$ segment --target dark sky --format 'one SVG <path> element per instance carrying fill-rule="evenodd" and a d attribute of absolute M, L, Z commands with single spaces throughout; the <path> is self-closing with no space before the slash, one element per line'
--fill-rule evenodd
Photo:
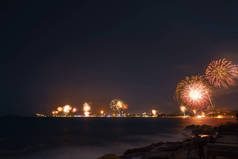
<path fill-rule="evenodd" d="M 128 103 L 130 112 L 150 111 L 154 107 L 165 112 L 173 112 L 177 110 L 177 105 L 173 98 L 176 84 L 187 75 L 203 74 L 208 63 L 213 59 L 225 57 L 238 64 L 238 2 L 221 0 L 211 1 L 179 1 L 175 2 L 169 1 L 124 1 L 120 0 L 108 1 L 99 0 L 91 1 L 38 1 L 10 0 L 7 5 L 1 6 L 2 36 L 7 44 L 1 47 L 1 68 L 2 72 L 1 83 L 1 109 L 0 114 L 21 114 L 28 115 L 38 112 L 45 113 L 50 111 L 59 105 L 70 104 L 79 108 L 86 100 L 91 103 L 94 111 L 107 107 L 111 99 L 120 98 Z M 238 87 L 231 89 L 214 91 L 214 101 L 218 107 L 223 106 L 234 109 L 238 109 Z"/>

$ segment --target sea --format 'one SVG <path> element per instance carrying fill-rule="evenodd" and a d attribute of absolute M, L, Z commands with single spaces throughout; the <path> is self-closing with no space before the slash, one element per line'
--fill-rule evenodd
<path fill-rule="evenodd" d="M 119 155 L 123 154 L 127 149 L 141 147 L 149 145 L 153 143 L 169 141 L 181 141 L 188 137 L 189 133 L 185 133 L 184 128 L 189 125 L 196 124 L 200 125 L 204 124 L 216 126 L 230 122 L 237 122 L 236 120 L 228 119 L 219 119 L 205 118 L 203 119 L 191 118 L 114 118 L 36 118 L 24 117 L 26 118 L 4 118 L 0 119 L 0 158 L 3 159 L 96 159 L 103 155 L 111 153 Z"/>

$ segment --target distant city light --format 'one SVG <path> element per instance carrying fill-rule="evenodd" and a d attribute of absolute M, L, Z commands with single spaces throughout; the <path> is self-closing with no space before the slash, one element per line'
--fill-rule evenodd
<path fill-rule="evenodd" d="M 91 112 L 86 112 L 88 111 L 84 112 L 85 117 L 89 117 L 90 113 Z"/>
<path fill-rule="evenodd" d="M 220 119 L 225 117 L 223 115 L 219 115 L 215 118 L 219 118 Z"/>
<path fill-rule="evenodd" d="M 58 107 L 57 109 L 60 113 L 61 111 L 62 113 L 63 109 L 62 107 Z"/>
<path fill-rule="evenodd" d="M 57 115 L 58 113 L 58 111 L 52 111 L 53 116 L 54 115 Z"/>
<path fill-rule="evenodd" d="M 103 115 L 104 115 L 104 110 L 100 110 L 100 114 Z"/>
<path fill-rule="evenodd" d="M 157 110 L 153 109 L 152 108 L 152 113 L 153 117 L 157 116 Z"/>
<path fill-rule="evenodd" d="M 74 109 L 71 111 L 75 113 L 77 110 L 76 108 L 72 108 Z"/>
<path fill-rule="evenodd" d="M 195 116 L 198 118 L 202 118 L 202 116 L 200 115 Z"/>
<path fill-rule="evenodd" d="M 66 105 L 63 107 L 63 111 L 66 113 L 69 113 L 71 111 L 72 107 L 70 105 Z"/>
<path fill-rule="evenodd" d="M 197 112 L 197 111 L 194 109 L 193 112 L 195 116 Z"/>
<path fill-rule="evenodd" d="M 86 101 L 83 105 L 83 111 L 85 112 L 89 112 L 91 109 L 91 107 Z"/>
<path fill-rule="evenodd" d="M 182 111 L 184 113 L 186 111 L 186 107 L 184 106 L 180 106 L 181 113 Z"/>
<path fill-rule="evenodd" d="M 206 117 L 205 113 L 203 111 L 201 114 L 196 116 L 198 118 L 202 118 Z"/>
<path fill-rule="evenodd" d="M 85 117 L 88 117 L 90 114 L 91 107 L 86 101 L 83 105 L 83 109 Z"/>
<path fill-rule="evenodd" d="M 186 107 L 184 106 L 180 106 L 180 111 L 184 113 L 184 119 L 186 117 L 185 113 L 186 109 Z"/>

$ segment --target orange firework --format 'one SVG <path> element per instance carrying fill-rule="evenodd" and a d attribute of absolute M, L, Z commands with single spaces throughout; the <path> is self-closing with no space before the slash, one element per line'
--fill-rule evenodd
<path fill-rule="evenodd" d="M 224 58 L 223 59 L 215 60 L 210 63 L 207 68 L 205 74 L 206 78 L 212 86 L 220 88 L 221 87 L 229 88 L 227 87 L 231 86 L 234 86 L 235 84 L 235 79 L 238 79 L 238 66 L 233 64 L 232 65 L 232 61 L 229 61 Z"/>
<path fill-rule="evenodd" d="M 70 112 L 72 108 L 70 105 L 65 105 L 63 108 L 64 113 L 66 114 L 70 113 Z"/>
<path fill-rule="evenodd" d="M 156 109 L 152 109 L 151 113 L 152 111 L 152 116 L 154 117 L 158 116 L 158 111 Z"/>
<path fill-rule="evenodd" d="M 111 101 L 110 105 L 111 109 L 119 114 L 123 114 L 124 111 L 128 109 L 128 105 L 126 104 L 122 101 L 118 99 L 115 99 Z"/>
<path fill-rule="evenodd" d="M 209 100 L 208 96 L 209 94 L 209 90 L 206 85 L 200 82 L 194 82 L 196 83 L 189 84 L 184 87 L 184 89 L 181 93 L 181 97 L 184 102 L 186 105 L 195 106 L 204 106 L 208 104 Z"/>
<path fill-rule="evenodd" d="M 200 76 L 192 76 L 190 77 L 186 77 L 186 79 L 181 81 L 182 82 L 178 83 L 176 90 L 176 98 L 179 104 L 188 106 L 187 107 L 188 109 L 192 111 L 193 109 L 200 110 L 204 110 L 209 105 L 210 93 L 210 89 L 208 85 L 206 83 L 204 79 Z"/>
<path fill-rule="evenodd" d="M 58 106 L 57 111 L 62 112 L 63 110 L 63 108 L 61 107 L 59 107 Z"/>
<path fill-rule="evenodd" d="M 86 101 L 83 105 L 83 111 L 85 112 L 89 112 L 91 109 L 91 107 Z"/>

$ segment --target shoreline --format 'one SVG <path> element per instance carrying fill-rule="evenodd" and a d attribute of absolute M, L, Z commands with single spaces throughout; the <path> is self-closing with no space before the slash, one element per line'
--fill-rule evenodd
<path fill-rule="evenodd" d="M 155 119 L 202 119 L 212 119 L 231 120 L 235 120 L 237 117 L 233 115 L 226 115 L 228 116 L 216 117 L 218 116 L 210 117 L 206 117 L 188 116 L 162 116 L 154 117 L 150 116 L 146 117 L 130 116 L 124 117 L 123 116 L 119 117 L 115 116 L 116 117 L 110 116 L 112 117 L 102 116 L 91 116 L 87 117 L 81 116 L 53 116 L 55 117 L 51 116 L 0 116 L 0 120 L 9 119 L 26 119 L 30 118 L 37 119 L 89 119 L 93 118 L 98 119 L 121 119 L 132 118 Z"/>
<path fill-rule="evenodd" d="M 238 155 L 238 122 L 235 123 L 228 123 L 215 127 L 207 125 L 191 125 L 184 128 L 185 131 L 191 131 L 192 135 L 191 137 L 187 138 L 183 141 L 167 142 L 163 142 L 153 143 L 147 146 L 131 149 L 126 150 L 120 157 L 114 154 L 107 154 L 97 159 L 187 159 L 211 159 L 215 158 L 219 156 L 227 158 L 234 158 L 234 155 Z"/>

